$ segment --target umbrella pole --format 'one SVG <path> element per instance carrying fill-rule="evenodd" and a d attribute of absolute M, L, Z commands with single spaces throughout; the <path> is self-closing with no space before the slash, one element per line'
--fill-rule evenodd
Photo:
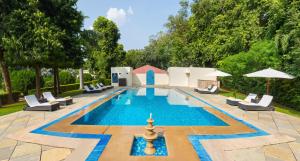
<path fill-rule="evenodd" d="M 268 77 L 267 82 L 267 88 L 266 86 L 267 90 L 267 95 L 269 95 L 270 91 L 270 79 Z"/>

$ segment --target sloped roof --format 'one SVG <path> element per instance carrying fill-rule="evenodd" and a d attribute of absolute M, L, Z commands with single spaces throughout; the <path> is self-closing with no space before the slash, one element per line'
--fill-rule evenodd
<path fill-rule="evenodd" d="M 164 74 L 162 73 L 167 73 L 166 71 L 155 67 L 150 65 L 147 65 L 140 67 L 134 70 L 133 71 L 134 74 L 141 74 L 145 73 L 150 70 L 153 70 L 155 74 L 156 73 L 159 73 Z"/>

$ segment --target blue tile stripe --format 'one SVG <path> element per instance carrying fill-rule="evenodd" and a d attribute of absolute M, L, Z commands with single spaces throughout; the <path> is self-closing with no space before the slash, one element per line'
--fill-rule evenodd
<path fill-rule="evenodd" d="M 111 137 L 111 135 L 98 134 L 93 134 L 71 133 L 67 133 L 50 131 L 44 130 L 46 128 L 72 115 L 73 115 L 86 108 L 97 102 L 109 97 L 122 90 L 124 88 L 113 91 L 112 93 L 111 93 L 102 98 L 100 98 L 62 117 L 42 126 L 30 132 L 33 133 L 54 136 L 74 138 L 96 139 L 100 139 L 100 140 L 89 155 L 86 161 L 97 161 L 100 156 L 108 143 Z M 218 108 L 199 98 L 194 96 L 191 94 L 179 89 L 176 89 L 192 97 L 225 114 L 238 121 L 243 123 L 249 127 L 257 131 L 253 133 L 243 134 L 220 135 L 192 135 L 188 136 L 189 141 L 191 142 L 197 154 L 201 161 L 211 161 L 210 157 L 201 143 L 202 140 L 217 139 L 241 138 L 247 137 L 251 137 L 267 135 L 269 134 L 265 132 L 246 122 L 242 120 L 237 118 L 230 114 Z"/>
<path fill-rule="evenodd" d="M 255 137 L 269 135 L 268 133 L 256 127 L 251 124 L 244 121 L 222 110 L 217 107 L 212 105 L 205 101 L 183 90 L 179 89 L 176 90 L 178 90 L 185 94 L 190 96 L 215 109 L 242 123 L 249 127 L 250 128 L 255 130 L 256 132 L 251 133 L 239 134 L 218 135 L 189 135 L 188 138 L 196 152 L 201 161 L 212 161 L 211 157 L 209 155 L 202 144 L 201 145 L 201 141 L 205 140 L 218 139 L 227 139 L 240 138 Z"/>
<path fill-rule="evenodd" d="M 93 139 L 100 139 L 100 140 L 89 155 L 86 161 L 97 161 L 98 159 L 101 155 L 109 141 L 111 137 L 111 135 L 103 134 L 92 134 L 72 133 L 66 133 L 62 132 L 48 131 L 44 129 L 54 124 L 59 122 L 64 119 L 65 119 L 70 116 L 73 115 L 97 102 L 109 97 L 120 91 L 124 90 L 124 88 L 122 88 L 117 90 L 116 90 L 108 94 L 104 97 L 98 99 L 74 111 L 61 117 L 36 129 L 30 132 L 32 133 L 46 135 L 62 137 L 76 138 Z"/>

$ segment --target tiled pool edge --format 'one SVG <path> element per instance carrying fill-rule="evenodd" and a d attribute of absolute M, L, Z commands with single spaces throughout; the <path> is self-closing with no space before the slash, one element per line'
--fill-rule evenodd
<path fill-rule="evenodd" d="M 203 100 L 183 90 L 176 88 L 178 90 L 196 99 L 213 108 L 225 114 L 238 121 L 255 130 L 257 132 L 252 133 L 242 134 L 238 134 L 218 135 L 189 135 L 189 137 L 188 138 L 196 152 L 201 161 L 212 161 L 211 157 L 209 155 L 201 143 L 202 140 L 219 139 L 225 139 L 242 138 L 253 137 L 269 135 L 268 133 L 256 127 L 251 124 L 246 122 L 243 120 L 239 119 L 236 117 L 215 106 L 214 106 Z"/>
<path fill-rule="evenodd" d="M 89 155 L 85 161 L 97 161 L 108 143 L 112 135 L 98 134 L 91 134 L 71 133 L 55 132 L 44 130 L 46 128 L 82 110 L 97 102 L 102 100 L 124 89 L 125 88 L 121 88 L 105 95 L 105 96 L 94 101 L 74 111 L 44 125 L 30 132 L 32 133 L 55 136 L 64 137 L 77 138 L 96 139 L 100 139 L 100 140 Z M 257 131 L 253 133 L 244 134 L 240 134 L 218 135 L 192 135 L 188 136 L 188 138 L 197 153 L 197 154 L 201 161 L 210 161 L 212 160 L 207 152 L 201 143 L 202 140 L 217 139 L 243 138 L 247 137 L 251 137 L 267 135 L 269 134 L 262 130 L 261 130 L 250 124 L 224 111 L 193 95 L 183 90 L 176 88 L 186 94 L 198 100 L 219 111 L 225 114 L 255 130 Z"/>
<path fill-rule="evenodd" d="M 98 160 L 109 141 L 111 137 L 111 135 L 101 134 L 90 134 L 74 133 L 70 133 L 56 132 L 44 130 L 46 128 L 80 111 L 90 106 L 95 103 L 111 96 L 120 91 L 124 90 L 124 88 L 123 88 L 112 91 L 112 92 L 105 95 L 104 96 L 104 97 L 97 99 L 86 105 L 61 117 L 42 126 L 36 129 L 31 131 L 31 133 L 46 135 L 62 137 L 76 138 L 95 139 L 100 139 L 100 140 L 89 155 L 86 160 L 87 161 L 96 161 Z"/>

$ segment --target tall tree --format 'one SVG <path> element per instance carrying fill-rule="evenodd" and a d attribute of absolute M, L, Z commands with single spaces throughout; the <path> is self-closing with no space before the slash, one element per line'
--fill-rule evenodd
<path fill-rule="evenodd" d="M 64 49 L 59 53 L 52 53 L 49 57 L 49 61 L 45 62 L 48 66 L 53 68 L 54 77 L 54 91 L 57 95 L 60 91 L 59 72 L 59 68 L 75 68 L 79 69 L 82 66 L 84 54 L 82 50 L 82 43 L 80 35 L 81 29 L 83 22 L 84 17 L 81 12 L 77 10 L 76 6 L 77 0 L 63 0 L 65 1 L 57 0 L 41 0 L 38 7 L 50 20 L 52 24 L 53 24 L 62 31 L 66 32 L 63 38 L 62 36 L 60 40 Z"/>
<path fill-rule="evenodd" d="M 9 22 L 7 20 L 9 19 L 10 15 L 16 8 L 20 7 L 20 3 L 22 3 L 15 0 L 1 0 L 0 3 L 0 48 L 0 65 L 2 76 L 4 81 L 5 89 L 8 94 L 8 101 L 9 103 L 13 102 L 12 93 L 12 88 L 10 76 L 8 68 L 7 59 L 4 58 L 11 56 L 5 52 L 3 38 L 8 36 L 10 35 L 9 30 L 10 32 L 10 28 L 7 22 Z"/>
<path fill-rule="evenodd" d="M 49 56 L 54 53 L 59 53 L 62 51 L 63 47 L 60 41 L 65 33 L 55 26 L 45 14 L 38 9 L 39 2 L 35 0 L 24 0 L 24 2 L 20 8 L 14 10 L 9 16 L 7 23 L 9 27 L 9 31 L 10 35 L 3 37 L 4 47 L 9 54 L 13 55 L 14 59 L 14 63 L 25 66 L 30 66 L 35 68 L 36 74 L 36 95 L 39 96 L 41 95 L 41 67 L 43 67 L 48 60 Z"/>
<path fill-rule="evenodd" d="M 116 24 L 113 22 L 109 20 L 104 17 L 100 16 L 96 20 L 93 25 L 94 31 L 96 32 L 99 37 L 98 42 L 97 41 L 98 47 L 93 52 L 91 61 L 93 61 L 94 66 L 94 70 L 98 72 L 97 75 L 101 76 L 106 77 L 109 75 L 110 67 L 115 66 L 121 64 L 121 60 L 123 60 L 119 58 L 124 58 L 126 52 L 120 51 L 124 48 L 118 44 L 118 40 L 120 39 L 120 35 L 119 30 Z"/>

